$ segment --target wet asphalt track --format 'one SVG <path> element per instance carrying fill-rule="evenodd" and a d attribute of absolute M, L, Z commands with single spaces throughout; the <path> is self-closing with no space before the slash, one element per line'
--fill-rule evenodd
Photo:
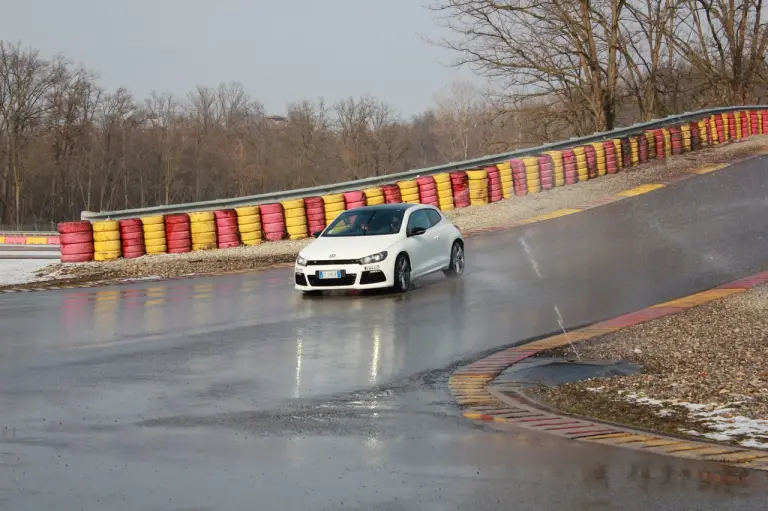
<path fill-rule="evenodd" d="M 468 242 L 468 272 L 457 282 L 432 276 L 407 295 L 301 297 L 292 290 L 290 270 L 81 290 L 0 295 L 0 509 L 131 510 L 275 509 L 436 510 L 768 509 L 768 476 L 606 447 L 579 444 L 525 432 L 499 433 L 462 419 L 446 390 L 447 367 L 467 357 L 558 329 L 556 307 L 569 327 L 597 321 L 723 283 L 766 268 L 768 261 L 768 159 L 762 158 L 639 197 L 529 227 L 471 238 Z"/>

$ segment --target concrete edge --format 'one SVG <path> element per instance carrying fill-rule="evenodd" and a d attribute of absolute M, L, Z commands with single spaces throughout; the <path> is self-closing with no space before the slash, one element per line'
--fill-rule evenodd
<path fill-rule="evenodd" d="M 476 421 L 506 423 L 523 428 L 574 440 L 631 449 L 680 458 L 719 462 L 723 464 L 768 472 L 768 450 L 741 448 L 713 442 L 695 440 L 567 414 L 542 405 L 515 391 L 512 396 L 504 393 L 510 389 L 504 386 L 491 385 L 492 381 L 507 368 L 541 352 L 578 342 L 589 340 L 631 326 L 678 313 L 696 306 L 746 291 L 761 284 L 768 283 L 768 270 L 691 295 L 626 314 L 563 334 L 558 334 L 523 345 L 501 350 L 456 370 L 449 378 L 449 387 L 465 418 Z"/>

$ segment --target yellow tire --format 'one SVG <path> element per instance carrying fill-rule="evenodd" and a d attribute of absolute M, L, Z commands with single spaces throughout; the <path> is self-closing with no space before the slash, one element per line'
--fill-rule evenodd
<path fill-rule="evenodd" d="M 305 209 L 304 199 L 293 199 L 291 200 L 287 200 L 280 202 L 285 210 L 294 209 L 299 209 L 297 208 Z"/>
<path fill-rule="evenodd" d="M 324 204 L 327 205 L 329 204 L 344 203 L 344 198 L 343 194 L 332 194 L 328 195 L 322 196 Z"/>
<path fill-rule="evenodd" d="M 192 246 L 192 250 L 194 251 L 211 250 L 217 248 L 217 245 L 214 243 L 202 243 L 200 244 L 193 244 Z"/>
<path fill-rule="evenodd" d="M 146 254 L 151 255 L 161 254 L 166 253 L 167 249 L 166 244 L 164 243 L 161 245 L 151 245 L 145 244 L 145 248 Z"/>
<path fill-rule="evenodd" d="M 193 245 L 196 244 L 216 243 L 216 232 L 202 232 L 200 233 L 192 233 L 192 241 Z"/>
<path fill-rule="evenodd" d="M 142 224 L 145 228 L 148 226 L 164 225 L 164 216 L 148 216 L 146 217 L 141 217 Z"/>
<path fill-rule="evenodd" d="M 254 246 L 258 245 L 262 243 L 262 238 L 257 238 L 259 239 L 247 240 L 242 240 L 242 244 L 246 246 Z"/>
<path fill-rule="evenodd" d="M 164 230 L 163 231 L 151 232 L 144 234 L 145 245 L 152 241 L 162 241 L 163 245 L 165 243 L 166 237 Z"/>
<path fill-rule="evenodd" d="M 306 231 L 302 233 L 292 234 L 289 231 L 289 239 L 292 240 L 298 240 L 305 239 L 309 236 L 308 235 Z"/>
<path fill-rule="evenodd" d="M 345 210 L 345 206 L 344 202 L 339 204 L 329 204 L 324 207 L 324 210 L 326 214 L 330 213 L 334 213 L 341 212 Z"/>
<path fill-rule="evenodd" d="M 119 223 L 116 221 L 108 220 L 103 221 L 97 221 L 92 223 L 93 232 L 111 232 L 115 231 L 119 232 Z"/>
<path fill-rule="evenodd" d="M 467 176 L 470 181 L 474 181 L 487 179 L 487 171 L 483 170 L 469 170 L 465 172 Z"/>
<path fill-rule="evenodd" d="M 262 234 L 260 229 L 259 231 L 247 232 L 245 233 L 241 232 L 240 236 L 242 243 L 248 244 L 249 242 L 260 241 L 262 240 Z"/>
<path fill-rule="evenodd" d="M 375 200 L 381 199 L 383 204 L 384 198 L 383 191 L 379 188 L 369 188 L 362 190 L 365 195 L 367 203 L 370 205 L 371 200 L 377 201 Z"/>
<path fill-rule="evenodd" d="M 115 251 L 94 252 L 94 261 L 109 261 L 119 259 L 122 253 L 118 250 Z"/>
<path fill-rule="evenodd" d="M 284 218 L 287 219 L 305 218 L 306 213 L 304 208 L 294 208 L 290 209 L 284 209 Z"/>
<path fill-rule="evenodd" d="M 120 240 L 120 231 L 94 231 L 93 236 L 94 242 L 106 242 Z"/>
<path fill-rule="evenodd" d="M 145 236 L 150 233 L 156 233 L 160 232 L 165 233 L 165 227 L 163 223 L 158 224 L 143 224 L 143 231 Z"/>
<path fill-rule="evenodd" d="M 248 215 L 238 216 L 238 226 L 242 226 L 254 224 L 261 224 L 260 216 L 258 213 L 253 215 Z"/>
<path fill-rule="evenodd" d="M 202 212 L 195 212 L 189 213 L 190 223 L 208 222 L 215 221 L 215 217 L 213 211 L 204 211 Z"/>
<path fill-rule="evenodd" d="M 97 252 L 120 252 L 121 247 L 121 243 L 118 239 L 118 241 L 106 241 L 94 242 L 94 250 Z"/>
<path fill-rule="evenodd" d="M 216 226 L 215 222 L 204 221 L 206 222 L 194 222 L 190 224 L 190 231 L 193 236 L 197 234 L 208 233 L 212 233 L 215 235 L 216 230 Z"/>
<path fill-rule="evenodd" d="M 250 216 L 259 215 L 260 211 L 258 206 L 245 206 L 241 207 L 236 207 L 235 210 L 237 214 L 238 218 L 246 216 Z"/>
<path fill-rule="evenodd" d="M 306 227 L 307 223 L 306 218 L 303 214 L 301 217 L 285 218 L 285 225 L 287 228 L 298 227 Z"/>
<path fill-rule="evenodd" d="M 371 206 L 376 205 L 384 204 L 385 203 L 385 199 L 382 195 L 381 197 L 367 198 L 367 205 Z"/>

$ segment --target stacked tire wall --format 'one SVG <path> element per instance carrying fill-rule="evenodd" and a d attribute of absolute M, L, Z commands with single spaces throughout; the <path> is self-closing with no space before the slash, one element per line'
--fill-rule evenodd
<path fill-rule="evenodd" d="M 343 211 L 369 205 L 405 203 L 432 205 L 444 211 L 487 204 L 578 183 L 631 169 L 653 159 L 662 159 L 768 132 L 768 109 L 750 109 L 709 115 L 698 120 L 688 121 L 638 133 L 505 161 L 484 168 L 440 173 L 349 192 L 230 209 L 92 222 L 65 222 L 58 225 L 62 262 L 107 261 L 168 253 L 175 254 L 199 250 L 234 248 L 241 245 L 254 246 L 266 241 L 301 240 L 325 229 Z"/>

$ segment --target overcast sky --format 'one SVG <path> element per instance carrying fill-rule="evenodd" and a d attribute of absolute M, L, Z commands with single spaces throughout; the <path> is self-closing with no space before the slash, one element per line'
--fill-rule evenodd
<path fill-rule="evenodd" d="M 481 81 L 468 70 L 457 70 L 448 66 L 454 56 L 421 40 L 425 37 L 437 37 L 441 32 L 433 23 L 432 13 L 423 7 L 428 0 L 131 0 L 123 2 L 104 0 L 0 0 L 0 38 L 39 48 L 45 56 L 60 52 L 100 74 L 100 84 L 111 90 L 123 85 L 144 98 L 151 90 L 185 93 L 198 85 L 214 86 L 223 81 L 241 81 L 250 93 L 264 103 L 269 114 L 282 114 L 288 101 L 324 97 L 328 103 L 352 95 L 371 94 L 394 105 L 406 116 L 420 111 L 432 104 L 434 94 L 455 80 Z"/>

